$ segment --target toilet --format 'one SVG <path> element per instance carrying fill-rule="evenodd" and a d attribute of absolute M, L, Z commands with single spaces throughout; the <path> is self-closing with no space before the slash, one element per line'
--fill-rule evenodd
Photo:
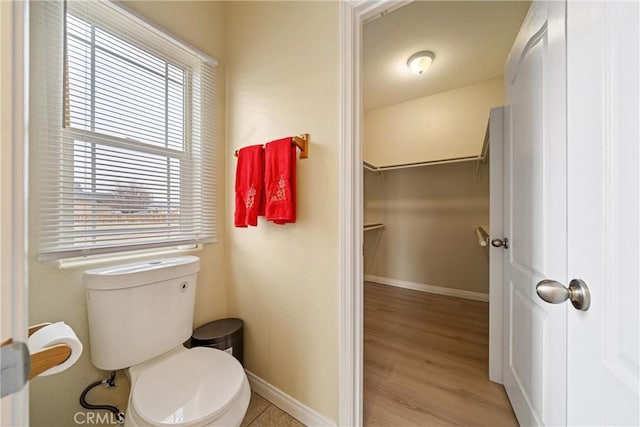
<path fill-rule="evenodd" d="M 181 344 L 191 337 L 192 329 L 199 258 L 192 255 L 90 270 L 84 273 L 89 324 L 91 359 L 96 368 L 108 371 L 126 369 L 131 385 L 124 426 L 139 427 L 160 426 L 240 426 L 250 401 L 250 386 L 241 364 L 231 355 L 223 351 L 207 347 L 186 348 Z"/>

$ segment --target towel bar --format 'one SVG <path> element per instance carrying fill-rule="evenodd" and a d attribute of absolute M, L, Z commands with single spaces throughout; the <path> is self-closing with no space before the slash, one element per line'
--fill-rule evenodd
<path fill-rule="evenodd" d="M 300 151 L 300 159 L 304 159 L 308 158 L 309 150 L 309 134 L 305 133 L 298 136 L 292 137 L 292 141 L 297 147 Z M 235 150 L 234 155 L 236 158 L 238 155 L 239 150 Z"/>

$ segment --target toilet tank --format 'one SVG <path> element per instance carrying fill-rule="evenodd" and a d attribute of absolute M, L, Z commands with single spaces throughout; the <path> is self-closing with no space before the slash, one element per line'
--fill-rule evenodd
<path fill-rule="evenodd" d="M 199 258 L 192 256 L 184 256 L 90 270 L 84 273 L 89 326 L 91 358 L 93 363 L 97 368 L 105 370 L 118 370 L 138 364 L 164 353 L 171 349 L 180 345 L 190 337 L 192 332 L 197 274 L 199 270 Z"/>

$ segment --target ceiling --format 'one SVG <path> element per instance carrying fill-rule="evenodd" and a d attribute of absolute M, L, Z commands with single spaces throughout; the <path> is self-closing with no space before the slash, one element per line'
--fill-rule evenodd
<path fill-rule="evenodd" d="M 530 5 L 530 1 L 416 1 L 375 19 L 364 26 L 364 110 L 373 109 L 418 98 L 501 76 L 506 58 Z M 413 54 L 424 49 L 435 52 L 435 58 L 430 68 L 422 75 L 413 74 L 406 65 L 407 59 Z"/>

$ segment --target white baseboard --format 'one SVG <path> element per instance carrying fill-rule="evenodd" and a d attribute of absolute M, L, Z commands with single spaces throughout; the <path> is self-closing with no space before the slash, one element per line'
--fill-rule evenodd
<path fill-rule="evenodd" d="M 365 275 L 364 277 L 365 281 L 368 281 L 391 286 L 414 290 L 430 293 L 454 297 L 478 301 L 487 302 L 489 301 L 489 294 L 450 288 L 419 283 L 371 275 Z"/>
<path fill-rule="evenodd" d="M 336 422 L 324 416 L 300 402 L 264 380 L 249 371 L 245 370 L 252 390 L 266 399 L 302 423 L 307 426 L 319 426 L 323 427 L 332 426 L 337 426 Z"/>

